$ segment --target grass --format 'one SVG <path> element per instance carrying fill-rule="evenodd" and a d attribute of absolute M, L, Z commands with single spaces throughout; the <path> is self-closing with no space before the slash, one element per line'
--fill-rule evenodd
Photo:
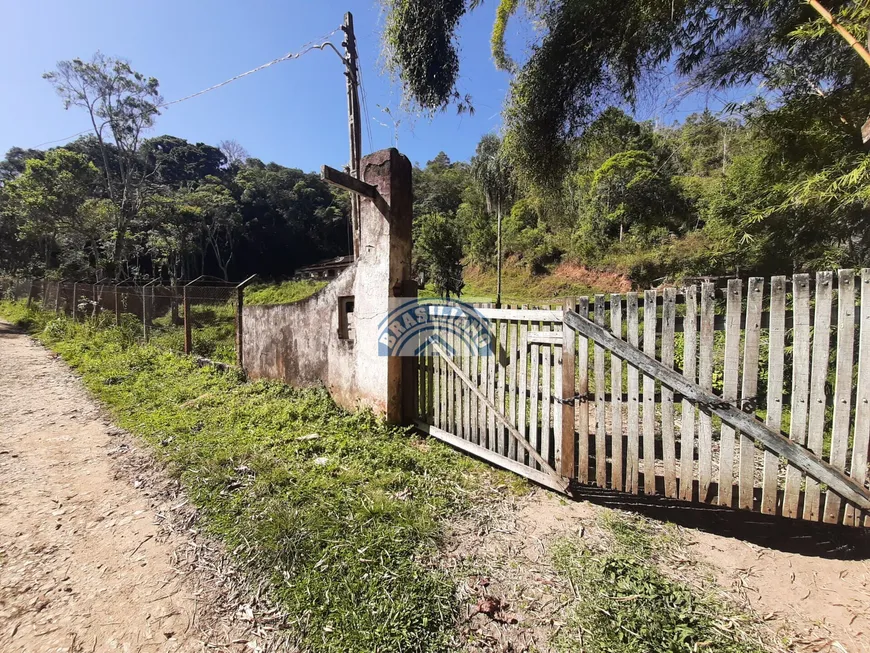
<path fill-rule="evenodd" d="M 534 274 L 524 267 L 511 259 L 504 264 L 502 284 L 502 302 L 508 304 L 524 304 L 537 305 L 546 303 L 559 304 L 563 298 L 591 295 L 597 292 L 619 291 L 612 276 L 603 275 L 591 282 L 595 275 L 590 275 L 590 281 L 579 281 L 560 268 L 541 274 Z M 463 278 L 465 284 L 460 300 L 469 303 L 495 302 L 497 278 L 495 269 L 485 269 L 469 265 L 464 269 Z M 433 297 L 437 295 L 433 288 L 427 287 L 419 290 L 420 297 Z"/>
<path fill-rule="evenodd" d="M 245 383 L 236 375 L 198 367 L 191 358 L 179 356 L 153 344 L 144 346 L 137 342 L 140 325 L 135 320 L 117 327 L 91 320 L 81 323 L 26 308 L 20 303 L 0 302 L 0 316 L 28 328 L 79 372 L 88 388 L 112 411 L 116 423 L 148 441 L 171 474 L 179 478 L 198 509 L 204 530 L 221 540 L 248 574 L 266 580 L 272 597 L 291 617 L 292 645 L 311 651 L 436 651 L 448 648 L 457 614 L 454 580 L 423 562 L 432 558 L 445 523 L 463 506 L 479 466 L 438 443 L 421 440 L 403 430 L 390 427 L 368 412 L 348 413 L 336 406 L 323 389 L 299 390 L 273 382 Z"/>
<path fill-rule="evenodd" d="M 553 550 L 554 566 L 569 582 L 575 593 L 575 599 L 566 617 L 567 624 L 558 637 L 558 647 L 565 650 L 581 650 L 587 653 L 640 653 L 712 651 L 727 653 L 753 653 L 764 650 L 746 634 L 751 628 L 734 628 L 737 623 L 747 624 L 750 618 L 699 589 L 663 573 L 658 567 L 667 565 L 667 556 L 679 543 L 679 533 L 672 527 L 657 528 L 642 518 L 605 510 L 599 518 L 599 526 L 605 533 L 605 541 L 592 546 L 578 538 L 567 538 L 558 542 Z"/>
<path fill-rule="evenodd" d="M 249 305 L 264 305 L 287 304 L 298 302 L 314 294 L 327 285 L 326 281 L 300 280 L 298 281 L 288 281 L 276 284 L 257 284 L 245 289 L 245 303 Z"/>

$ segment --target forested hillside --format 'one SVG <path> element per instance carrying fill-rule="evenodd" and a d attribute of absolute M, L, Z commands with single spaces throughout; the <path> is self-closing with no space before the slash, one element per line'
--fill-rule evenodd
<path fill-rule="evenodd" d="M 500 0 L 491 34 L 492 60 L 512 77 L 504 111 L 503 142 L 494 137 L 483 140 L 470 169 L 447 165 L 443 156 L 434 159 L 420 176 L 419 211 L 454 211 L 453 226 L 437 217 L 422 218 L 421 233 L 454 234 L 469 261 L 491 264 L 495 239 L 490 216 L 503 213 L 504 251 L 536 270 L 560 259 L 623 273 L 639 284 L 686 275 L 733 273 L 768 274 L 870 264 L 870 161 L 860 133 L 870 111 L 870 68 L 814 7 L 791 0 L 686 0 L 664 3 L 653 0 Z M 474 97 L 460 91 L 459 26 L 465 14 L 480 10 L 477 0 L 386 0 L 385 59 L 402 84 L 407 100 L 422 111 L 472 110 Z M 703 112 L 669 128 L 637 123 L 613 106 L 635 106 L 640 92 L 677 77 L 686 92 L 714 94 L 721 89 L 740 89 L 748 98 L 715 116 Z M 867 41 L 870 10 L 864 2 L 836 0 L 825 3 L 859 49 Z M 525 21 L 534 28 L 522 60 L 512 60 L 505 43 L 508 21 Z M 450 206 L 435 206 L 426 193 L 429 188 L 456 188 L 463 169 L 485 194 L 470 182 Z M 431 277 L 443 264 L 425 236 L 420 254 L 433 260 Z M 444 280 L 458 284 L 455 270 L 440 271 Z M 422 36 L 412 44 L 401 37 L 410 30 Z"/>
<path fill-rule="evenodd" d="M 494 62 L 512 74 L 501 133 L 484 135 L 470 161 L 455 161 L 442 151 L 414 169 L 415 268 L 421 281 L 437 292 L 462 293 L 464 268 L 484 273 L 497 268 L 499 241 L 506 263 L 540 275 L 552 273 L 560 263 L 621 276 L 637 286 L 698 275 L 789 273 L 870 264 L 870 156 L 862 143 L 861 127 L 870 112 L 870 69 L 814 11 L 801 3 L 703 0 L 675 3 L 666 10 L 650 0 L 528 2 L 502 0 L 492 37 Z M 288 277 L 301 265 L 347 253 L 348 200 L 312 174 L 255 159 L 233 140 L 214 146 L 170 136 L 151 137 L 163 106 L 156 81 L 133 70 L 127 62 L 97 55 L 91 60 L 62 62 L 47 76 L 66 106 L 86 112 L 95 133 L 49 151 L 12 148 L 0 164 L 0 271 L 84 279 L 191 278 L 203 273 L 238 279 L 257 272 L 263 279 Z M 385 36 L 387 63 L 399 75 L 408 99 L 422 111 L 471 110 L 474 100 L 455 91 L 459 72 L 455 31 L 461 15 L 478 7 L 474 0 L 437 0 L 446 20 L 429 22 L 430 2 L 389 0 Z M 742 86 L 750 99 L 715 114 L 705 110 L 671 126 L 636 121 L 627 111 L 642 84 L 654 83 L 663 66 L 670 66 L 696 91 Z M 504 50 L 505 21 L 523 16 L 536 20 L 541 28 L 525 62 L 513 62 Z M 870 14 L 862 3 L 834 2 L 839 22 L 865 41 Z M 396 35 L 405 30 L 421 34 L 421 45 L 408 49 Z M 608 30 L 591 29 L 590 17 L 610 19 Z"/>

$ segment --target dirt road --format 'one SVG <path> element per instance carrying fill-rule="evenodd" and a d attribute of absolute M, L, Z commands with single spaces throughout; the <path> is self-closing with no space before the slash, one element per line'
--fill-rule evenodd
<path fill-rule="evenodd" d="M 235 639 L 228 624 L 202 624 L 209 605 L 193 578 L 187 578 L 172 563 L 181 542 L 155 524 L 161 506 L 155 505 L 118 470 L 117 453 L 129 453 L 130 446 L 119 437 L 69 369 L 46 350 L 0 322 L 0 649 L 4 652 L 203 651 L 206 640 L 221 650 L 242 650 L 244 645 L 228 645 Z"/>

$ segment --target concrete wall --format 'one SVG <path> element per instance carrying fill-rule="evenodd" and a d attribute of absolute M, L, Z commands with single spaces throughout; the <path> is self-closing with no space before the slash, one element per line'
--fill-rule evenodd
<path fill-rule="evenodd" d="M 362 200 L 358 238 L 360 255 L 358 260 L 314 296 L 295 304 L 274 306 L 245 306 L 243 314 L 244 328 L 243 349 L 245 369 L 249 377 L 279 379 L 297 386 L 325 385 L 339 404 L 349 408 L 368 406 L 395 422 L 402 421 L 402 379 L 407 367 L 401 359 L 378 356 L 379 323 L 388 313 L 390 296 L 403 296 L 409 292 L 411 275 L 411 232 L 412 210 L 411 165 L 407 158 L 391 147 L 362 158 L 363 180 L 377 188 L 384 202 Z M 354 297 L 354 341 L 339 338 L 340 297 Z"/>

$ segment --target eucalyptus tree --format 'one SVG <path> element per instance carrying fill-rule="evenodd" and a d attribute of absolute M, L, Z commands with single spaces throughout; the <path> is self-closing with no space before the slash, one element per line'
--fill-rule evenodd
<path fill-rule="evenodd" d="M 88 62 L 78 58 L 58 62 L 56 70 L 43 75 L 55 88 L 66 109 L 74 106 L 86 111 L 99 147 L 108 198 L 115 204 L 114 244 L 108 272 L 117 278 L 122 275 L 129 229 L 143 206 L 149 191 L 149 176 L 140 159 L 139 150 L 144 132 L 152 127 L 162 104 L 158 80 L 135 71 L 127 60 L 106 56 L 98 51 Z"/>

